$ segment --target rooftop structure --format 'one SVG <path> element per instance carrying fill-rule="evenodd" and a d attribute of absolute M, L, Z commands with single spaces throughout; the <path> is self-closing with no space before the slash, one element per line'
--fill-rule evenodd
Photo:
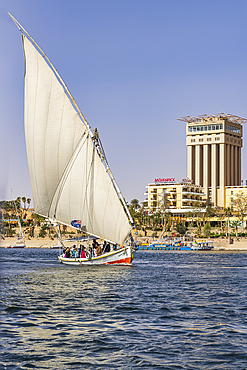
<path fill-rule="evenodd" d="M 241 124 L 247 123 L 247 119 L 237 116 L 225 113 L 218 113 L 220 114 L 211 115 L 207 115 L 207 114 L 191 117 L 193 116 L 189 116 L 178 118 L 178 120 L 183 121 L 189 123 L 200 123 L 203 121 L 212 121 L 226 119 L 230 122 L 234 123 Z"/>

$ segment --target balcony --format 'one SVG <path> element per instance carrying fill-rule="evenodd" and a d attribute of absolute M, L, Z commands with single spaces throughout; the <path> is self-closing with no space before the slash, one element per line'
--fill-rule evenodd
<path fill-rule="evenodd" d="M 201 195 L 206 195 L 204 193 L 200 192 L 196 192 L 182 191 L 182 194 L 188 194 Z"/>
<path fill-rule="evenodd" d="M 184 198 L 183 197 L 182 202 L 204 202 L 207 200 L 197 199 Z"/>

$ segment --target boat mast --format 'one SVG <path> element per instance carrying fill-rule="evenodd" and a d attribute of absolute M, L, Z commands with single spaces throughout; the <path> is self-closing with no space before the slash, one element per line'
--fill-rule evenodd
<path fill-rule="evenodd" d="M 103 147 L 99 139 L 95 140 L 94 135 L 89 124 L 86 120 L 80 109 L 62 78 L 54 66 L 46 55 L 43 51 L 18 21 L 9 13 L 8 13 L 18 28 L 33 44 L 44 58 L 48 64 L 63 87 L 66 94 L 70 100 L 74 108 L 78 114 L 80 118 L 86 127 L 90 138 L 91 138 L 93 144 L 96 149 L 99 156 L 106 169 L 107 172 L 112 182 L 113 186 L 124 209 L 128 218 L 132 228 L 135 228 L 134 222 L 128 208 L 126 201 L 122 195 L 114 177 L 113 176 L 105 156 L 104 153 Z"/>

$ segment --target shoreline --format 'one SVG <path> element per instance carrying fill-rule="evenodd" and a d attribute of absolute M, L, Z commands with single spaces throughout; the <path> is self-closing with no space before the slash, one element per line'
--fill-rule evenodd
<path fill-rule="evenodd" d="M 233 244 L 229 244 L 228 241 L 223 240 L 211 240 L 213 243 L 214 248 L 213 251 L 247 251 L 247 241 L 245 238 L 244 240 L 234 241 Z M 50 249 L 51 246 L 55 246 L 58 245 L 57 240 L 52 240 L 49 238 L 36 238 L 31 239 L 27 239 L 26 241 L 26 245 L 25 249 L 30 248 L 37 248 Z M 12 237 L 13 238 L 7 238 L 3 240 L 1 238 L 0 243 L 0 248 L 6 248 L 10 245 L 13 245 L 17 239 Z M 65 246 L 66 245 L 68 244 L 72 246 L 72 242 L 65 242 Z M 76 242 L 73 243 L 76 244 Z"/>

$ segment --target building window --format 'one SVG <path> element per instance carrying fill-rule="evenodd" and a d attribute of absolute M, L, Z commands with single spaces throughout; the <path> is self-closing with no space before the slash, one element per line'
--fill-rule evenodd
<path fill-rule="evenodd" d="M 225 127 L 227 131 L 228 131 L 240 134 L 240 128 L 238 128 L 228 125 L 225 126 Z"/>
<path fill-rule="evenodd" d="M 215 125 L 211 125 L 195 126 L 189 126 L 189 132 L 193 132 L 206 131 L 217 130 L 221 130 L 223 129 L 223 125 L 222 124 L 219 124 Z M 234 132 L 236 132 L 235 130 Z"/>

